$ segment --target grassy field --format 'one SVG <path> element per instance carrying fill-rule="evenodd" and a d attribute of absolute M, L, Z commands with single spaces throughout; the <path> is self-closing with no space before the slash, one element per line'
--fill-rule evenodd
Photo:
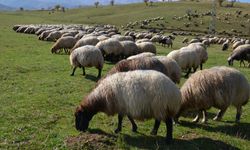
<path fill-rule="evenodd" d="M 181 117 L 182 125 L 174 125 L 174 142 L 170 145 L 164 144 L 165 130 L 165 126 L 162 124 L 156 137 L 149 135 L 150 131 L 153 126 L 153 120 L 142 122 L 137 121 L 139 133 L 132 133 L 129 121 L 125 118 L 123 131 L 118 135 L 113 132 L 117 124 L 117 116 L 109 117 L 101 113 L 95 116 L 90 124 L 90 128 L 87 133 L 80 133 L 74 129 L 74 110 L 84 96 L 91 91 L 95 84 L 94 78 L 97 74 L 97 70 L 93 68 L 86 69 L 87 76 L 83 77 L 79 68 L 74 77 L 70 76 L 71 70 L 68 55 L 51 55 L 50 48 L 53 43 L 41 41 L 34 35 L 17 34 L 12 29 L 13 24 L 43 24 L 48 23 L 59 24 L 64 23 L 68 24 L 72 23 L 91 24 L 113 24 L 120 26 L 129 22 L 159 16 L 170 18 L 176 15 L 183 15 L 188 8 L 204 11 L 209 10 L 212 5 L 205 3 L 191 3 L 184 2 L 180 3 L 157 4 L 153 7 L 146 8 L 145 4 L 132 4 L 134 5 L 95 8 L 75 9 L 66 11 L 66 13 L 58 12 L 50 14 L 46 11 L 38 11 L 8 12 L 0 13 L 0 70 L 0 149 L 109 149 L 200 149 L 249 149 L 250 145 L 250 102 L 243 109 L 243 113 L 240 125 L 233 122 L 235 118 L 235 109 L 230 107 L 221 122 L 216 122 L 211 120 L 217 110 L 213 109 L 209 110 L 209 121 L 207 125 L 190 123 L 192 118 L 185 118 Z M 221 52 L 221 45 L 213 45 L 208 48 L 209 58 L 204 68 L 208 68 L 218 65 L 227 65 L 227 58 L 230 52 Z M 250 14 L 250 5 L 243 5 L 236 4 L 236 8 L 221 8 L 216 11 L 221 12 L 234 12 L 239 9 Z M 240 70 L 247 78 L 250 82 L 250 72 L 249 68 L 239 68 L 238 62 L 233 66 Z M 156 44 L 159 55 L 165 55 L 173 49 L 162 47 Z M 184 46 L 181 42 L 183 36 L 178 36 L 174 42 L 173 50 Z M 218 30 L 231 30 L 231 27 L 218 23 Z M 113 65 L 105 62 L 104 71 L 104 75 Z M 173 22 L 172 26 L 177 25 L 179 23 Z M 185 81 L 183 78 L 181 84 Z"/>

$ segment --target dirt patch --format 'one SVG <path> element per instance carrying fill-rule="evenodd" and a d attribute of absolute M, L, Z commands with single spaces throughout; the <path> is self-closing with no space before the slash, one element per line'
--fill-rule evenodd
<path fill-rule="evenodd" d="M 115 144 L 115 143 L 117 139 L 118 138 L 112 135 L 107 134 L 93 133 L 81 133 L 80 135 L 76 136 L 72 136 L 67 138 L 66 140 L 66 144 L 68 148 L 73 149 L 92 149 L 90 150 L 97 149 L 116 149 Z"/>

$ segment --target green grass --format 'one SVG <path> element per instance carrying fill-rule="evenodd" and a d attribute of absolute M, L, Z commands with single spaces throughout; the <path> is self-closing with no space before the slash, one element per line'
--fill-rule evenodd
<path fill-rule="evenodd" d="M 52 55 L 50 52 L 51 43 L 38 40 L 36 36 L 32 35 L 18 34 L 12 31 L 12 25 L 17 24 L 57 23 L 108 24 L 123 25 L 129 22 L 159 16 L 170 18 L 174 15 L 180 15 L 184 14 L 187 8 L 198 9 L 204 11 L 209 9 L 210 5 L 203 3 L 173 3 L 155 6 L 147 9 L 143 4 L 136 4 L 132 5 L 96 8 L 89 8 L 69 10 L 64 14 L 59 12 L 50 15 L 45 11 L 36 11 L 10 12 L 0 13 L 0 70 L 0 149 L 60 149 L 83 148 L 87 149 L 106 148 L 105 145 L 110 148 L 131 149 L 244 149 L 249 149 L 250 131 L 250 106 L 249 102 L 244 108 L 240 125 L 232 122 L 235 117 L 235 109 L 230 107 L 227 111 L 222 122 L 216 122 L 211 120 L 217 110 L 213 109 L 209 110 L 209 123 L 206 125 L 190 123 L 192 118 L 180 118 L 184 124 L 174 126 L 174 136 L 175 140 L 173 144 L 169 146 L 164 143 L 165 127 L 162 123 L 157 137 L 150 136 L 149 133 L 153 125 L 153 120 L 142 122 L 137 121 L 139 133 L 135 134 L 130 131 L 131 125 L 127 119 L 124 120 L 124 127 L 121 134 L 114 134 L 113 131 L 117 124 L 117 117 L 109 117 L 101 113 L 95 116 L 90 124 L 90 129 L 87 133 L 79 134 L 74 127 L 74 110 L 84 96 L 91 91 L 95 85 L 92 77 L 97 75 L 97 70 L 93 68 L 86 69 L 87 77 L 81 76 L 81 71 L 77 69 L 75 77 L 70 77 L 71 70 L 68 55 Z M 213 45 L 208 48 L 209 58 L 204 68 L 208 68 L 218 65 L 227 65 L 227 58 L 230 52 L 221 52 L 221 45 Z M 94 140 L 90 141 L 76 139 L 75 145 L 67 146 L 67 141 L 69 137 L 87 137 L 92 134 L 96 136 L 101 135 L 104 140 L 102 145 L 98 145 L 99 141 Z M 228 11 L 233 12 L 237 9 L 250 12 L 249 5 L 242 5 L 236 4 L 242 8 L 225 9 L 217 10 L 225 12 Z M 249 68 L 239 68 L 238 62 L 233 66 L 240 70 L 247 78 L 250 82 L 250 72 Z M 184 46 L 181 42 L 183 36 L 178 36 L 174 43 L 173 50 Z M 162 47 L 157 45 L 158 54 L 165 55 L 172 49 Z M 113 66 L 111 64 L 105 63 L 103 75 Z M 231 27 L 225 26 L 226 31 Z M 178 7 L 179 11 L 174 11 Z M 183 78 L 181 84 L 185 81 Z"/>

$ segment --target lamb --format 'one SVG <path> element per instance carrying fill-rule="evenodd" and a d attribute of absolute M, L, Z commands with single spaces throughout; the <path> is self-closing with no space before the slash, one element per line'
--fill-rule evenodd
<path fill-rule="evenodd" d="M 103 67 L 104 61 L 104 59 L 100 50 L 94 46 L 89 45 L 85 45 L 87 46 L 80 47 L 74 50 L 70 55 L 70 62 L 73 67 L 73 71 L 71 75 L 72 76 L 74 76 L 75 71 L 77 67 L 79 67 L 83 69 L 83 75 L 85 75 L 85 67 L 93 67 L 93 66 L 97 68 L 99 72 L 97 78 L 100 78 L 101 76 L 101 72 Z"/>
<path fill-rule="evenodd" d="M 228 59 L 228 64 L 231 66 L 233 66 L 233 61 L 236 60 L 240 61 L 240 67 L 243 62 L 244 66 L 245 66 L 244 60 L 248 61 L 249 63 L 250 61 L 250 44 L 245 44 L 243 45 L 242 45 L 238 47 L 233 51 L 231 55 Z"/>
<path fill-rule="evenodd" d="M 156 54 L 156 48 L 153 43 L 149 42 L 143 42 L 141 43 L 136 43 L 136 44 L 138 48 L 140 53 L 145 52 L 150 52 Z"/>
<path fill-rule="evenodd" d="M 175 60 L 178 64 L 182 70 L 188 70 L 185 76 L 187 78 L 193 67 L 194 71 L 195 72 L 200 64 L 200 58 L 197 52 L 186 47 L 184 47 L 179 50 L 174 50 L 170 52 L 167 56 L 169 58 L 171 58 Z"/>
<path fill-rule="evenodd" d="M 108 77 L 101 82 L 90 94 L 88 94 L 77 108 L 75 114 L 75 126 L 77 130 L 84 131 L 88 129 L 89 123 L 95 114 L 99 112 L 103 112 L 110 115 L 118 114 L 118 126 L 115 132 L 117 133 L 122 130 L 122 124 L 123 116 L 127 115 L 132 124 L 132 131 L 136 132 L 137 126 L 132 118 L 141 120 L 146 119 L 155 118 L 155 124 L 151 134 L 156 135 L 160 125 L 160 121 L 165 121 L 167 128 L 166 142 L 169 143 L 172 139 L 173 126 L 172 119 L 179 110 L 181 102 L 181 93 L 177 87 L 168 77 L 161 73 L 156 71 L 150 70 L 137 70 L 135 71 L 117 73 Z"/>
<path fill-rule="evenodd" d="M 65 53 L 68 53 L 68 50 L 72 48 L 79 39 L 74 37 L 69 36 L 67 37 L 62 37 L 59 39 L 57 41 L 52 47 L 51 50 L 52 53 L 58 53 L 58 50 L 64 49 Z"/>
<path fill-rule="evenodd" d="M 177 62 L 174 59 L 166 57 L 167 56 L 155 56 L 155 58 L 156 58 L 164 65 L 168 72 L 168 75 L 167 75 L 173 82 L 178 84 L 180 83 L 181 73 L 181 69 Z"/>
<path fill-rule="evenodd" d="M 96 46 L 96 47 L 100 49 L 103 55 L 106 60 L 116 61 L 118 59 L 119 61 L 119 58 L 123 50 L 123 48 L 121 44 L 118 40 L 112 38 L 102 41 L 98 42 Z"/>
<path fill-rule="evenodd" d="M 150 52 L 144 52 L 142 53 L 128 57 L 127 60 L 134 59 L 136 59 L 144 57 L 150 57 L 155 56 L 155 54 Z"/>
<path fill-rule="evenodd" d="M 198 110 L 199 112 L 196 117 L 193 121 L 198 122 L 202 112 L 203 114 L 203 118 L 202 122 L 207 122 L 207 117 L 206 110 L 212 107 L 212 106 L 216 108 L 221 109 L 220 110 L 214 120 L 221 120 L 223 116 L 229 105 L 234 105 L 237 109 L 236 120 L 234 121 L 239 122 L 242 111 L 242 106 L 248 102 L 250 91 L 249 93 L 250 87 L 247 80 L 242 73 L 235 69 L 223 66 L 218 66 L 220 67 L 215 67 L 197 72 L 190 76 L 190 77 L 184 84 L 181 88 L 182 100 L 181 108 L 179 114 L 178 112 L 177 119 L 181 113 L 187 110 Z"/>
<path fill-rule="evenodd" d="M 123 48 L 123 49 L 122 53 L 121 53 L 124 58 L 126 58 L 132 55 L 135 55 L 139 53 L 138 47 L 137 46 L 134 42 L 130 41 L 122 41 L 120 42 Z"/>
<path fill-rule="evenodd" d="M 90 37 L 84 37 L 77 41 L 75 45 L 74 46 L 70 51 L 71 52 L 75 49 L 79 47 L 87 45 L 92 45 L 94 46 L 100 41 L 96 38 L 98 37 L 92 36 L 88 36 Z"/>

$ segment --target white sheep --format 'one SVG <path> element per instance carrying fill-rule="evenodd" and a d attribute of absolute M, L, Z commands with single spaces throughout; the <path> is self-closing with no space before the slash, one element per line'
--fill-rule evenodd
<path fill-rule="evenodd" d="M 98 37 L 92 36 L 88 36 L 90 37 L 84 37 L 77 41 L 73 48 L 72 47 L 71 52 L 75 49 L 79 47 L 81 47 L 87 45 L 93 45 L 94 46 L 100 41 L 96 38 Z"/>
<path fill-rule="evenodd" d="M 180 83 L 181 73 L 181 69 L 177 62 L 174 59 L 166 57 L 167 56 L 155 56 L 155 58 L 157 58 L 166 68 L 168 72 L 168 75 L 167 75 L 173 82 L 178 84 Z"/>
<path fill-rule="evenodd" d="M 72 76 L 73 76 L 77 67 L 79 67 L 83 69 L 83 75 L 85 75 L 85 67 L 93 67 L 93 66 L 97 68 L 99 72 L 97 78 L 100 78 L 101 76 L 101 72 L 103 67 L 104 61 L 104 59 L 100 50 L 94 46 L 89 45 L 85 45 L 87 46 L 80 47 L 74 50 L 70 55 L 70 62 L 73 67 L 73 71 L 71 75 Z"/>
<path fill-rule="evenodd" d="M 121 54 L 126 58 L 132 55 L 138 54 L 139 52 L 137 45 L 133 42 L 131 41 L 122 41 L 120 42 L 123 48 L 123 50 Z"/>
<path fill-rule="evenodd" d="M 150 52 L 156 54 L 156 48 L 153 43 L 149 42 L 143 42 L 141 43 L 136 43 L 136 44 L 138 48 L 140 53 L 145 52 Z"/>
<path fill-rule="evenodd" d="M 181 107 L 180 112 L 177 116 L 178 117 L 181 112 L 188 110 L 195 110 L 200 111 L 196 117 L 193 121 L 198 122 L 202 112 L 203 114 L 203 118 L 202 122 L 207 122 L 207 117 L 206 110 L 212 107 L 212 106 L 216 108 L 221 109 L 220 110 L 214 120 L 221 120 L 225 112 L 230 105 L 237 107 L 236 122 L 239 122 L 242 111 L 242 106 L 248 102 L 250 91 L 249 93 L 250 88 L 247 80 L 242 73 L 235 69 L 223 66 L 215 67 L 197 72 L 190 76 L 188 80 L 185 82 L 181 88 L 182 98 L 182 103 Z"/>
<path fill-rule="evenodd" d="M 208 54 L 206 48 L 206 46 L 202 43 L 192 43 L 188 45 L 187 48 L 188 48 L 197 52 L 197 53 L 200 58 L 200 70 L 202 70 L 203 65 L 208 59 Z"/>
<path fill-rule="evenodd" d="M 148 57 L 155 56 L 155 54 L 150 52 L 145 52 L 135 55 L 131 56 L 127 58 L 128 60 L 132 59 L 136 59 L 144 57 Z"/>
<path fill-rule="evenodd" d="M 53 53 L 57 53 L 58 51 L 59 50 L 64 49 L 65 53 L 68 53 L 68 50 L 72 48 L 73 48 L 73 47 L 78 40 L 79 39 L 74 37 L 68 36 L 67 37 L 63 37 L 59 38 L 53 46 L 52 45 L 51 52 Z"/>
<path fill-rule="evenodd" d="M 101 41 L 97 43 L 96 47 L 100 49 L 105 58 L 108 60 L 110 59 L 112 61 L 119 59 L 120 56 L 123 51 L 123 48 L 121 44 L 118 40 L 111 38 L 110 39 L 106 39 L 108 40 Z"/>
<path fill-rule="evenodd" d="M 183 71 L 186 70 L 188 70 L 185 76 L 185 77 L 189 77 L 188 76 L 190 72 L 193 67 L 194 73 L 200 64 L 200 58 L 197 52 L 186 47 L 184 47 L 179 50 L 174 50 L 170 52 L 167 56 L 169 58 L 171 58 L 175 60 Z"/>
<path fill-rule="evenodd" d="M 181 94 L 178 88 L 168 77 L 161 73 L 156 71 L 150 70 L 137 70 L 135 71 L 123 72 L 114 74 L 102 80 L 100 84 L 82 101 L 79 107 L 77 107 L 75 114 L 75 125 L 77 130 L 84 131 L 87 129 L 90 121 L 95 114 L 99 112 L 103 112 L 109 115 L 113 115 L 118 114 L 118 127 L 115 131 L 116 133 L 122 131 L 122 120 L 125 115 L 129 118 L 131 122 L 133 127 L 133 131 L 137 131 L 137 127 L 132 118 L 141 120 L 146 119 L 155 118 L 155 124 L 151 134 L 156 134 L 160 124 L 160 121 L 165 121 L 167 128 L 167 132 L 166 141 L 169 142 L 172 140 L 172 130 L 173 126 L 172 119 L 179 110 L 181 102 Z"/>

